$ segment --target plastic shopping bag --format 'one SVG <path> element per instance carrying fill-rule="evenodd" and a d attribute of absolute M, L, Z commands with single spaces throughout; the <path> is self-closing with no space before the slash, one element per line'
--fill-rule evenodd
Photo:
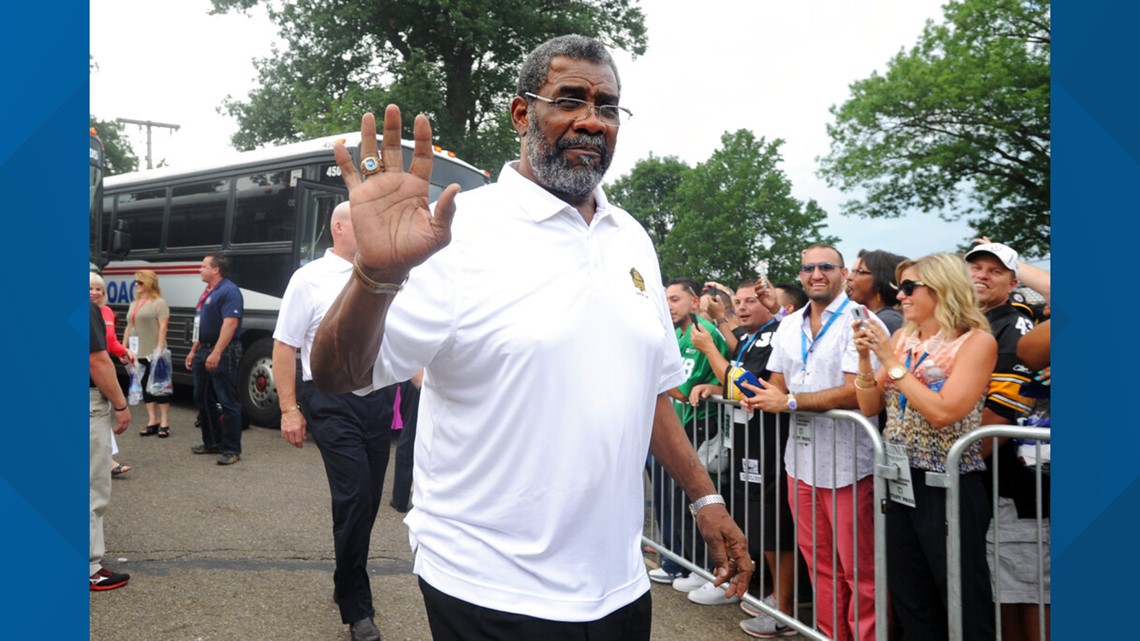
<path fill-rule="evenodd" d="M 129 381 L 128 396 L 128 404 L 132 405 L 136 405 L 142 402 L 143 398 L 143 391 L 141 381 L 144 371 L 144 367 L 136 360 L 127 365 Z"/>
<path fill-rule="evenodd" d="M 165 348 L 157 348 L 150 357 L 151 367 L 150 377 L 146 392 L 153 396 L 167 396 L 173 394 L 172 373 L 172 358 L 170 350 Z"/>

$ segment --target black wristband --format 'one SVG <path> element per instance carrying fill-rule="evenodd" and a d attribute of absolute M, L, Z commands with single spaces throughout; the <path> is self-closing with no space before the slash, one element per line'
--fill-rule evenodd
<path fill-rule="evenodd" d="M 125 406 L 121 408 L 114 408 L 114 411 L 117 412 L 124 411 L 128 409 L 128 408 L 129 407 Z"/>

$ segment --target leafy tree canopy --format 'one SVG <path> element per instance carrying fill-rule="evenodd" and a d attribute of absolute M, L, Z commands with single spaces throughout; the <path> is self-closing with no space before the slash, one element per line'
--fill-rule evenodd
<path fill-rule="evenodd" d="M 518 68 L 527 53 L 548 38 L 572 32 L 590 36 L 637 55 L 645 52 L 646 40 L 644 17 L 635 0 L 571 0 L 537 3 L 525 0 L 388 0 L 384 2 L 360 2 L 356 0 L 296 0 L 285 4 L 271 0 L 212 0 L 213 12 L 246 11 L 263 4 L 287 46 L 256 62 L 260 84 L 246 101 L 227 99 L 222 108 L 240 124 L 232 143 L 241 150 L 265 144 L 290 142 L 357 129 L 363 112 L 381 113 L 387 103 L 399 104 L 403 114 L 423 113 L 430 118 L 436 143 L 453 151 L 474 165 L 494 171 L 519 153 L 517 138 L 506 109 L 515 90 Z M 404 117 L 405 136 L 411 138 L 411 118 Z"/>
<path fill-rule="evenodd" d="M 668 234 L 676 222 L 676 214 L 679 210 L 678 189 L 684 177 L 690 170 L 689 166 L 674 156 L 662 158 L 656 157 L 651 153 L 649 157 L 638 162 L 628 175 L 623 175 L 606 188 L 606 193 L 610 200 L 618 203 L 641 223 L 658 249 L 664 246 Z"/>
<path fill-rule="evenodd" d="M 90 127 L 95 130 L 104 147 L 104 158 L 105 166 L 104 175 L 108 176 L 136 171 L 138 167 L 139 161 L 129 141 L 124 135 L 122 125 L 114 121 L 102 121 L 91 114 L 90 119 Z"/>
<path fill-rule="evenodd" d="M 675 158 L 650 158 L 639 161 L 627 176 L 622 176 L 607 190 L 613 201 L 626 209 L 644 225 L 657 246 L 664 278 L 685 277 L 716 280 L 732 288 L 740 281 L 756 279 L 756 263 L 762 258 L 768 262 L 771 281 L 795 280 L 801 248 L 816 242 L 835 243 L 839 239 L 822 234 L 827 214 L 813 201 L 802 203 L 791 196 L 791 182 L 778 166 L 782 159 L 779 150 L 784 142 L 779 139 L 769 142 L 744 129 L 722 135 L 722 146 L 706 161 L 691 168 Z"/>
<path fill-rule="evenodd" d="M 889 62 L 885 75 L 874 74 L 851 85 L 851 98 L 831 111 L 836 121 L 827 127 L 831 140 L 830 154 L 821 159 L 821 177 L 845 191 L 865 189 L 865 199 L 844 202 L 843 213 L 869 217 L 896 217 L 911 209 L 936 213 L 946 221 L 966 217 L 976 233 L 1010 244 L 1029 257 L 1046 255 L 1050 247 L 1050 3 L 1037 0 L 953 0 L 944 7 L 945 24 L 928 22 L 917 44 L 908 52 L 901 52 Z"/>

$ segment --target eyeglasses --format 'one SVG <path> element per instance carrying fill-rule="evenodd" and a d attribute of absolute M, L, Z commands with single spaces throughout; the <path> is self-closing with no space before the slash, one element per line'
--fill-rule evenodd
<path fill-rule="evenodd" d="M 801 267 L 800 272 L 804 274 L 812 274 L 817 268 L 824 273 L 830 273 L 838 268 L 838 266 L 829 262 L 821 262 L 819 263 L 813 263 L 803 264 Z"/>
<path fill-rule="evenodd" d="M 924 282 L 908 279 L 902 281 L 897 285 L 891 284 L 892 288 L 897 290 L 908 296 L 912 296 L 916 287 L 928 287 Z"/>
<path fill-rule="evenodd" d="M 563 97 L 552 99 L 529 92 L 525 92 L 524 96 L 542 101 L 552 106 L 567 117 L 576 120 L 587 116 L 591 108 L 599 120 L 609 126 L 616 127 L 626 123 L 632 117 L 632 113 L 629 109 L 616 105 L 599 105 L 573 98 Z"/>
<path fill-rule="evenodd" d="M 872 272 L 868 270 L 860 268 L 856 268 L 851 270 L 853 274 L 858 275 L 872 275 Z"/>

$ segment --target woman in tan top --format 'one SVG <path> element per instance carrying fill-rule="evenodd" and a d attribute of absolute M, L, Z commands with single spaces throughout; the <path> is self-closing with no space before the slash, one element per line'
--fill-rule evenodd
<path fill-rule="evenodd" d="M 981 311 L 963 259 L 950 254 L 934 254 L 921 259 L 900 262 L 895 274 L 904 324 L 891 338 L 874 323 L 855 322 L 854 344 L 859 354 L 859 371 L 855 383 L 860 412 L 870 417 L 886 409 L 887 421 L 883 436 L 889 457 L 909 482 L 892 481 L 887 518 L 888 585 L 892 604 L 908 639 L 947 639 L 946 489 L 926 483 L 926 472 L 945 472 L 948 450 L 959 438 L 980 426 L 985 395 L 997 358 L 997 344 Z M 963 638 L 983 641 L 995 638 L 993 604 L 984 539 L 991 513 L 982 478 L 986 467 L 978 440 L 965 452 L 960 465 L 961 507 L 958 517 L 950 522 L 961 530 Z M 873 374 L 870 353 L 874 352 L 883 366 Z"/>
<path fill-rule="evenodd" d="M 162 296 L 156 273 L 150 270 L 139 270 L 134 275 L 134 299 L 127 312 L 127 325 L 123 336 L 130 350 L 138 356 L 138 361 L 144 365 L 144 375 L 142 379 L 143 397 L 148 417 L 147 425 L 140 433 L 141 437 L 157 434 L 161 439 L 170 435 L 169 419 L 169 405 L 171 396 L 154 396 L 147 391 L 153 366 L 151 357 L 156 348 L 165 348 L 169 317 L 169 308 Z"/>

